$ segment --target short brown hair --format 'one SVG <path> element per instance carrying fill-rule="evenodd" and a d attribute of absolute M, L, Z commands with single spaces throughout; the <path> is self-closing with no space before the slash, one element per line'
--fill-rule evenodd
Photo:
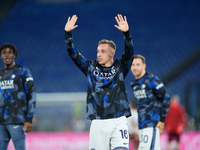
<path fill-rule="evenodd" d="M 114 42 L 111 40 L 101 39 L 103 40 L 99 41 L 98 46 L 101 44 L 109 44 L 109 46 L 113 48 L 115 50 L 116 50 L 116 46 Z"/>
<path fill-rule="evenodd" d="M 140 58 L 145 65 L 146 62 L 145 57 L 139 54 L 135 54 L 137 55 L 134 55 L 134 60 L 136 58 Z"/>

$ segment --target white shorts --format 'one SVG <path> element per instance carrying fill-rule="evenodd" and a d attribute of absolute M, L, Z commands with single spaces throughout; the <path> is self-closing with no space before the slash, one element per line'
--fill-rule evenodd
<path fill-rule="evenodd" d="M 155 128 L 151 127 L 148 128 L 142 129 L 139 130 L 139 135 L 140 141 L 138 150 L 160 150 L 160 132 L 158 127 L 155 131 Z"/>
<path fill-rule="evenodd" d="M 123 116 L 121 117 L 112 119 L 98 120 L 92 120 L 91 126 L 90 129 L 90 135 L 89 150 L 113 150 L 120 149 L 129 150 L 129 138 L 127 126 L 127 120 L 125 116 Z"/>

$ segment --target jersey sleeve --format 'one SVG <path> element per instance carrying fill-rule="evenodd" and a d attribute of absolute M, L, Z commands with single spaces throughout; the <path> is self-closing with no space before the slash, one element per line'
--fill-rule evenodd
<path fill-rule="evenodd" d="M 70 32 L 66 32 L 65 30 L 65 41 L 67 48 L 68 54 L 73 61 L 76 65 L 85 75 L 86 77 L 87 75 L 88 62 L 89 63 L 91 62 L 88 60 L 83 56 L 82 55 L 77 49 L 75 45 L 72 37 L 72 33 Z"/>
<path fill-rule="evenodd" d="M 24 86 L 25 94 L 27 102 L 28 110 L 25 120 L 25 122 L 29 122 L 32 123 L 32 119 L 35 112 L 36 102 L 36 96 L 34 82 L 33 78 L 30 71 L 28 70 L 30 69 L 25 68 L 22 72 L 22 77 Z"/>
<path fill-rule="evenodd" d="M 169 94 L 168 94 L 166 89 L 164 85 L 158 77 L 154 77 L 151 82 L 150 85 L 151 89 L 153 89 L 153 91 L 159 101 L 161 101 L 160 119 L 161 122 L 164 122 L 168 112 L 170 103 L 171 102 Z"/>
<path fill-rule="evenodd" d="M 125 32 L 123 32 L 124 36 L 124 46 L 125 44 L 124 52 L 122 56 L 122 61 L 124 70 L 123 74 L 125 75 L 123 76 L 127 76 L 127 75 L 129 71 L 133 60 L 134 52 L 134 48 L 133 44 L 132 37 L 129 31 Z"/>

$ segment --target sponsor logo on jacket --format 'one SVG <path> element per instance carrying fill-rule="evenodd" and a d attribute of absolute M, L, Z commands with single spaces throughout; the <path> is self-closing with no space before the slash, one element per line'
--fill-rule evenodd
<path fill-rule="evenodd" d="M 0 85 L 1 89 L 14 89 L 14 80 L 4 80 L 0 82 Z"/>

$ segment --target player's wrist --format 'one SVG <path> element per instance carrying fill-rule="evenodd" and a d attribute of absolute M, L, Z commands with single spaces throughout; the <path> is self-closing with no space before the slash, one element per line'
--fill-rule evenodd
<path fill-rule="evenodd" d="M 32 118 L 27 118 L 26 117 L 25 122 L 28 122 L 32 124 Z"/>
<path fill-rule="evenodd" d="M 164 123 L 165 121 L 165 117 L 161 117 L 160 119 L 161 120 L 159 121 Z"/>
<path fill-rule="evenodd" d="M 65 30 L 65 38 L 68 39 L 66 38 L 71 38 L 72 36 L 72 34 L 70 30 L 69 32 Z"/>
<path fill-rule="evenodd" d="M 130 31 L 128 30 L 124 32 L 123 33 L 126 38 L 127 38 L 131 36 Z"/>

